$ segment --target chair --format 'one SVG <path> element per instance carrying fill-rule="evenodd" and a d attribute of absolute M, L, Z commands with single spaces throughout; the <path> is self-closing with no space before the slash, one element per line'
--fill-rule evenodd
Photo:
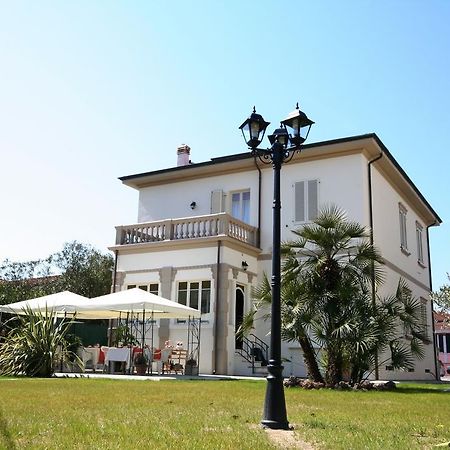
<path fill-rule="evenodd" d="M 159 361 L 158 362 L 158 375 L 161 371 L 162 375 L 166 371 L 170 372 L 170 356 L 172 352 L 172 348 L 165 348 L 161 350 L 161 357 Z"/>
<path fill-rule="evenodd" d="M 148 372 L 151 371 L 153 362 L 154 362 L 154 355 L 155 349 L 149 348 L 147 345 L 144 349 L 144 355 L 148 363 Z"/>
<path fill-rule="evenodd" d="M 183 375 L 184 368 L 186 361 L 187 354 L 187 350 L 181 349 L 175 349 L 172 351 L 171 358 L 170 370 L 176 373 L 177 375 L 179 372 Z"/>
<path fill-rule="evenodd" d="M 98 365 L 101 366 L 103 372 L 105 372 L 107 368 L 106 366 L 106 362 L 107 358 L 106 358 L 109 347 L 105 346 L 101 346 L 100 348 L 100 352 L 99 356 Z"/>

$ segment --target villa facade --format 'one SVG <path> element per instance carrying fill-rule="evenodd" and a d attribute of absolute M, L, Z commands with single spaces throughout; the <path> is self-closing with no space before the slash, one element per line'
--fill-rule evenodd
<path fill-rule="evenodd" d="M 243 343 L 234 336 L 244 314 L 252 308 L 251 291 L 271 269 L 273 175 L 271 166 L 261 164 L 248 153 L 216 158 L 204 163 L 191 164 L 189 160 L 190 148 L 182 145 L 178 150 L 178 166 L 171 168 L 121 177 L 122 183 L 139 191 L 139 200 L 136 224 L 116 226 L 116 244 L 110 248 L 116 254 L 115 291 L 137 286 L 202 311 L 200 372 L 206 373 L 251 375 L 255 370 L 243 354 Z M 282 208 L 282 240 L 293 239 L 292 230 L 313 219 L 322 206 L 334 204 L 347 212 L 348 217 L 372 229 L 374 243 L 384 257 L 386 278 L 379 295 L 394 293 L 400 277 L 406 280 L 413 296 L 421 300 L 423 326 L 431 338 L 425 346 L 425 358 L 417 362 L 413 373 L 395 372 L 385 363 L 380 362 L 380 378 L 397 379 L 433 379 L 437 371 L 433 333 L 432 308 L 429 297 L 431 284 L 428 230 L 442 221 L 375 134 L 364 135 L 305 145 L 301 153 L 282 168 L 281 186 Z M 186 323 L 166 318 L 156 323 L 157 345 L 162 346 L 166 340 L 186 341 Z M 300 346 L 294 343 L 283 343 L 284 375 L 306 376 Z M 260 320 L 251 339 L 268 343 L 269 324 Z"/>

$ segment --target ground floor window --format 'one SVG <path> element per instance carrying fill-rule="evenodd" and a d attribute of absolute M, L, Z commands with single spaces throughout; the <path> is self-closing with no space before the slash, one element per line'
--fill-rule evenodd
<path fill-rule="evenodd" d="M 437 340 L 439 351 L 439 352 L 444 353 L 450 353 L 450 334 L 438 334 L 437 336 Z"/>
<path fill-rule="evenodd" d="M 132 289 L 138 287 L 138 288 L 151 293 L 155 295 L 159 295 L 159 284 L 157 283 L 151 283 L 149 284 L 141 284 L 137 285 L 137 284 L 128 285 L 127 288 L 128 289 Z"/>
<path fill-rule="evenodd" d="M 200 310 L 202 314 L 209 313 L 210 311 L 211 281 L 206 280 L 204 281 L 178 282 L 177 299 L 178 303 L 188 306 L 194 309 Z"/>

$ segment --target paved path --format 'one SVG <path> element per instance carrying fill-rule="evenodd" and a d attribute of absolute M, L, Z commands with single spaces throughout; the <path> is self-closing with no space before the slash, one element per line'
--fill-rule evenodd
<path fill-rule="evenodd" d="M 127 380 L 141 380 L 139 381 L 148 380 L 152 381 L 171 380 L 207 380 L 211 381 L 226 380 L 243 380 L 266 381 L 265 377 L 232 376 L 226 375 L 213 375 L 201 374 L 197 376 L 183 375 L 149 375 L 143 376 L 137 375 L 98 373 L 89 372 L 79 373 L 66 373 L 58 372 L 53 375 L 58 378 L 95 378 Z"/>

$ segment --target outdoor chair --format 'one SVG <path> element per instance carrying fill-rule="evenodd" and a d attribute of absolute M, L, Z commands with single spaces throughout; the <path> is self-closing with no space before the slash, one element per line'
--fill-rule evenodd
<path fill-rule="evenodd" d="M 181 349 L 173 349 L 171 354 L 170 357 L 170 366 L 169 368 L 170 372 L 174 372 L 175 374 L 179 374 L 179 373 L 183 374 L 186 361 L 187 354 L 187 350 Z"/>
<path fill-rule="evenodd" d="M 105 346 L 101 346 L 100 348 L 100 352 L 98 364 L 102 366 L 101 368 L 103 372 L 106 372 L 107 370 L 106 362 L 106 358 L 109 347 Z"/>
<path fill-rule="evenodd" d="M 158 374 L 160 373 L 164 374 L 166 372 L 170 372 L 170 356 L 172 352 L 172 348 L 165 348 L 161 350 L 161 357 L 159 361 L 158 362 Z"/>

